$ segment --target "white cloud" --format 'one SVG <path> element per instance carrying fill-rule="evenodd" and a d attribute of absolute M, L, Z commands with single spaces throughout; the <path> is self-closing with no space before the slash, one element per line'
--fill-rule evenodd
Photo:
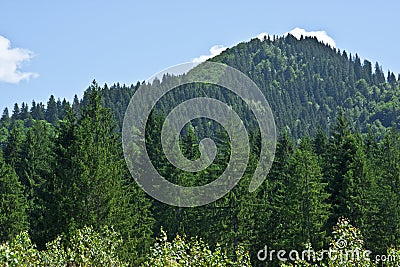
<path fill-rule="evenodd" d="M 196 58 L 192 59 L 192 62 L 195 63 L 200 63 L 206 61 L 206 60 L 211 58 L 220 54 L 225 50 L 229 48 L 222 45 L 215 45 L 211 47 L 209 51 L 210 51 L 210 54 L 208 55 L 202 55 Z"/>
<path fill-rule="evenodd" d="M 285 33 L 284 36 L 286 36 L 289 34 L 293 35 L 296 38 L 300 40 L 301 36 L 306 37 L 316 37 L 319 41 L 329 45 L 332 47 L 336 47 L 336 44 L 332 37 L 331 37 L 324 31 L 306 31 L 305 29 L 299 28 L 297 27 L 290 31 Z M 192 63 L 200 63 L 205 61 L 208 59 L 218 55 L 228 48 L 222 45 L 215 45 L 210 48 L 210 54 L 208 55 L 202 55 L 196 58 L 192 59 Z M 273 37 L 274 36 L 266 32 L 263 32 L 259 34 L 255 37 L 263 41 L 265 37 L 269 37 L 272 39 Z"/>
<path fill-rule="evenodd" d="M 286 33 L 285 32 L 285 36 L 290 33 L 290 34 L 294 36 L 295 38 L 300 39 L 302 35 L 305 37 L 316 37 L 319 41 L 329 45 L 332 47 L 336 47 L 335 41 L 334 41 L 332 37 L 331 37 L 324 31 L 307 31 L 304 29 L 300 28 L 296 28 L 292 30 Z"/>
<path fill-rule="evenodd" d="M 22 80 L 27 80 L 38 77 L 37 73 L 28 72 L 24 72 L 20 71 L 21 66 L 23 62 L 29 61 L 33 56 L 32 52 L 26 49 L 18 48 L 11 48 L 10 41 L 6 38 L 0 35 L 0 82 L 13 83 L 18 83 Z"/>
<path fill-rule="evenodd" d="M 266 32 L 263 32 L 259 34 L 258 33 L 257 38 L 261 41 L 263 41 L 265 37 L 269 37 L 268 36 L 271 38 L 274 37 Z"/>

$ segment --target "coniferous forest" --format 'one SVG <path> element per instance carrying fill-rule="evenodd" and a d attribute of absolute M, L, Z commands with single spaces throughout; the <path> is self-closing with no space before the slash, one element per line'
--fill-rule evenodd
<path fill-rule="evenodd" d="M 321 263 L 330 266 L 394 266 L 400 261 L 400 77 L 390 71 L 384 73 L 380 65 L 328 46 L 310 37 L 297 39 L 290 35 L 284 37 L 267 37 L 263 40 L 255 39 L 240 44 L 211 59 L 236 68 L 250 77 L 260 88 L 271 106 L 277 127 L 278 141 L 273 165 L 263 184 L 253 193 L 248 193 L 248 185 L 257 164 L 260 153 L 260 135 L 253 114 L 227 90 L 194 83 L 168 94 L 157 104 L 147 124 L 146 137 L 148 153 L 156 169 L 171 182 L 188 186 L 205 184 L 218 178 L 227 166 L 231 150 L 229 137 L 222 127 L 207 119 L 195 119 L 182 130 L 180 144 L 182 153 L 191 160 L 200 157 L 199 140 L 211 136 L 219 148 L 215 161 L 205 170 L 194 173 L 182 171 L 169 164 L 162 150 L 160 133 L 164 119 L 171 109 L 187 99 L 202 96 L 212 96 L 230 105 L 245 122 L 251 145 L 250 160 L 243 178 L 235 188 L 217 202 L 194 208 L 182 208 L 166 205 L 151 198 L 138 186 L 127 169 L 122 150 L 121 131 L 125 111 L 132 96 L 142 83 L 131 85 L 100 85 L 94 80 L 80 100 L 76 95 L 72 103 L 52 95 L 46 103 L 15 104 L 12 110 L 5 108 L 0 120 L 0 258 L 3 266 L 276 266 L 280 265 L 309 266 L 307 262 L 279 262 L 276 257 L 269 261 L 259 260 L 258 252 L 266 246 L 278 250 L 301 250 L 310 246 L 316 250 L 338 246 L 336 240 L 345 238 L 349 247 L 358 246 L 371 251 L 370 261 L 339 263 L 327 260 Z M 374 262 L 376 255 L 397 255 L 399 260 L 390 262 Z M 176 78 L 168 75 L 145 86 L 149 89 Z"/>

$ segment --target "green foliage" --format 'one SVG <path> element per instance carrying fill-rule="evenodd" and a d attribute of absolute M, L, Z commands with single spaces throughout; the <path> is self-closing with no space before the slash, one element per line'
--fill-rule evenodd
<path fill-rule="evenodd" d="M 0 159 L 0 242 L 3 242 L 14 237 L 22 231 L 27 230 L 29 226 L 27 214 L 27 201 L 25 196 L 23 193 L 23 188 L 17 176 L 12 168 Z"/>
<path fill-rule="evenodd" d="M 26 139 L 22 145 L 24 148 L 20 155 L 21 163 L 21 167 L 24 171 L 20 178 L 25 186 L 25 192 L 28 199 L 29 207 L 28 212 L 31 225 L 31 235 L 33 240 L 40 248 L 44 247 L 45 243 L 53 237 L 52 229 L 53 225 L 53 215 L 54 205 L 52 197 L 52 185 L 54 178 L 55 161 L 54 144 L 53 140 L 54 136 L 54 130 L 48 122 L 44 121 L 34 121 L 32 127 L 28 129 Z"/>
<path fill-rule="evenodd" d="M 25 231 L 18 235 L 9 242 L 4 243 L 0 245 L 0 261 L 2 266 L 17 267 L 40 266 L 45 266 L 41 265 L 40 254 L 35 245 L 31 241 L 28 233 Z"/>
<path fill-rule="evenodd" d="M 289 128 L 291 135 L 297 139 L 305 135 L 314 135 L 319 125 L 326 129 L 330 128 L 332 120 L 340 107 L 346 108 L 346 114 L 354 124 L 357 130 L 364 132 L 370 127 L 381 133 L 383 129 L 390 126 L 393 121 L 399 126 L 399 118 L 395 111 L 399 109 L 399 84 L 391 74 L 390 82 L 387 83 L 380 67 L 377 63 L 373 74 L 370 61 L 365 60 L 362 65 L 359 55 L 349 57 L 345 51 L 341 52 L 326 45 L 320 43 L 314 38 L 308 37 L 298 40 L 289 35 L 285 37 L 264 40 L 254 39 L 249 42 L 239 44 L 210 60 L 225 63 L 240 70 L 248 75 L 263 91 L 271 106 L 279 129 Z M 384 106 L 387 108 L 376 108 Z"/>
<path fill-rule="evenodd" d="M 331 226 L 335 219 L 342 215 L 352 219 L 359 227 L 363 227 L 366 216 L 366 210 L 367 196 L 369 192 L 371 183 L 369 175 L 367 171 L 365 154 L 361 137 L 352 132 L 348 121 L 343 111 L 340 111 L 337 122 L 332 131 L 329 145 L 324 159 L 326 163 L 324 172 L 328 183 L 328 190 L 331 195 L 329 200 L 332 204 L 333 211 L 331 215 Z"/>
<path fill-rule="evenodd" d="M 383 257 L 381 256 L 379 260 L 376 261 L 377 265 L 380 264 L 381 264 L 384 266 L 391 267 L 395 267 L 399 265 L 400 257 L 400 248 L 398 247 L 393 247 L 393 246 L 389 248 L 388 247 L 386 255 Z"/>
<path fill-rule="evenodd" d="M 42 261 L 45 266 L 116 266 L 127 266 L 129 265 L 121 261 L 118 255 L 119 249 L 123 242 L 120 236 L 111 228 L 105 227 L 99 232 L 94 231 L 92 227 L 84 227 L 84 228 L 76 230 L 66 236 L 60 236 L 46 245 L 47 249 L 46 251 L 42 252 Z M 66 244 L 61 241 L 67 239 Z"/>
<path fill-rule="evenodd" d="M 57 141 L 59 149 L 57 157 L 60 165 L 55 182 L 55 196 L 60 206 L 57 211 L 58 227 L 58 232 L 65 232 L 72 228 L 80 228 L 86 225 L 92 225 L 96 230 L 108 225 L 113 225 L 122 236 L 124 242 L 120 252 L 124 259 L 128 259 L 134 263 L 148 250 L 152 241 L 151 234 L 153 220 L 149 210 L 150 202 L 145 198 L 143 193 L 136 185 L 132 183 L 125 165 L 119 141 L 119 136 L 115 131 L 110 111 L 102 106 L 98 85 L 93 81 L 86 106 L 82 111 L 79 120 L 69 115 L 69 120 L 62 125 L 60 137 Z"/>
<path fill-rule="evenodd" d="M 368 253 L 364 247 L 364 242 L 363 237 L 359 229 L 351 225 L 348 219 L 343 218 L 339 218 L 337 225 L 333 229 L 333 237 L 331 241 L 331 245 L 330 249 L 336 252 L 332 254 L 333 256 L 328 258 L 327 265 L 330 266 L 373 266 L 370 257 L 372 253 Z M 353 256 L 353 251 L 356 252 Z"/>
<path fill-rule="evenodd" d="M 52 95 L 49 100 L 47 104 L 47 108 L 46 110 L 45 117 L 48 122 L 52 124 L 55 124 L 57 121 L 58 117 L 58 113 L 57 104 L 55 99 L 53 95 Z"/>
<path fill-rule="evenodd" d="M 208 266 L 223 267 L 227 266 L 234 267 L 251 267 L 250 260 L 248 253 L 242 248 L 244 247 L 238 246 L 236 253 L 237 257 L 237 261 L 233 261 L 228 258 L 222 246 L 218 245 L 216 246 L 215 250 L 211 250 L 208 244 L 206 244 L 202 239 L 191 238 L 188 242 L 185 237 L 176 236 L 172 242 L 167 241 L 167 235 L 161 228 L 161 236 L 152 248 L 149 258 L 142 266 L 155 267 L 162 267 L 166 266 L 171 267 L 187 266 L 210 267 Z"/>
<path fill-rule="evenodd" d="M 37 267 L 46 266 L 60 267 L 75 266 L 88 267 L 113 266 L 117 267 L 122 266 L 129 266 L 118 258 L 118 248 L 122 245 L 122 240 L 119 236 L 113 229 L 105 228 L 100 232 L 95 232 L 92 227 L 86 227 L 73 231 L 67 236 L 59 236 L 54 240 L 46 245 L 47 250 L 39 251 L 32 242 L 27 232 L 23 232 L 15 237 L 9 242 L 0 244 L 0 258 L 1 266 L 20 267 L 27 266 L 33 266 Z"/>
<path fill-rule="evenodd" d="M 305 243 L 310 243 L 315 247 L 321 247 L 325 242 L 324 238 L 326 234 L 325 224 L 329 216 L 330 205 L 327 202 L 329 195 L 326 190 L 327 183 L 323 182 L 322 170 L 318 163 L 318 159 L 314 152 L 309 138 L 305 137 L 301 141 L 300 145 L 294 152 L 289 162 L 288 171 L 290 181 L 286 189 L 286 196 L 287 204 L 285 205 L 288 218 L 290 218 L 288 222 L 289 225 L 288 230 L 289 235 L 286 240 L 293 240 L 289 243 L 293 246 L 297 247 Z"/>
<path fill-rule="evenodd" d="M 377 266 L 372 261 L 371 256 L 371 252 L 364 248 L 364 241 L 359 229 L 351 225 L 348 219 L 344 218 L 340 218 L 334 228 L 333 235 L 331 239 L 330 247 L 326 250 L 314 251 L 310 245 L 305 248 L 305 251 L 311 251 L 315 253 L 306 254 L 305 258 L 299 258 L 295 263 L 281 262 L 280 266 L 284 267 L 295 266 L 301 267 L 302 266 L 319 266 L 334 267 L 338 266 L 351 267 L 359 266 L 357 267 Z M 311 259 L 307 259 L 309 255 Z"/>

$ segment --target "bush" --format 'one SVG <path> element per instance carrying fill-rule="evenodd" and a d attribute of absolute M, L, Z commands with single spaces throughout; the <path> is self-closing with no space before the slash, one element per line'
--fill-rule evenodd
<path fill-rule="evenodd" d="M 200 239 L 193 238 L 188 241 L 186 241 L 184 237 L 177 236 L 171 243 L 167 239 L 167 234 L 161 229 L 161 236 L 151 250 L 151 255 L 149 255 L 149 259 L 141 266 L 146 267 L 166 267 L 164 266 L 173 267 L 187 266 L 202 267 L 224 267 L 228 266 L 233 267 L 251 267 L 249 254 L 240 245 L 236 252 L 237 260 L 233 261 L 229 259 L 219 244 L 213 252 L 208 245 Z"/>
<path fill-rule="evenodd" d="M 307 266 L 336 266 L 351 267 L 355 266 L 359 267 L 376 266 L 370 258 L 372 256 L 370 251 L 366 250 L 363 245 L 364 245 L 363 238 L 359 229 L 351 225 L 348 219 L 340 217 L 336 225 L 333 229 L 333 238 L 332 236 L 329 249 L 315 252 L 314 257 L 310 259 L 298 259 L 294 265 L 291 263 L 281 263 L 282 267 L 296 266 L 300 267 Z M 306 251 L 314 251 L 309 243 L 306 247 Z"/>
<path fill-rule="evenodd" d="M 106 227 L 100 232 L 94 231 L 92 227 L 85 227 L 74 231 L 67 236 L 65 235 L 58 236 L 54 241 L 46 244 L 47 249 L 43 251 L 38 251 L 36 247 L 32 242 L 27 232 L 23 232 L 11 241 L 0 245 L 0 256 L 1 266 L 7 267 L 44 266 L 60 267 L 73 266 L 75 267 L 82 266 L 88 267 L 93 266 L 112 266 L 117 267 L 129 265 L 119 260 L 117 253 L 119 247 L 122 243 L 122 240 L 116 232 Z"/>
<path fill-rule="evenodd" d="M 37 266 L 41 266 L 40 256 L 40 252 L 36 248 L 36 246 L 32 243 L 30 238 L 27 232 L 25 231 L 15 237 L 11 242 L 7 242 L 0 245 L 0 260 L 1 266 L 14 267 Z"/>

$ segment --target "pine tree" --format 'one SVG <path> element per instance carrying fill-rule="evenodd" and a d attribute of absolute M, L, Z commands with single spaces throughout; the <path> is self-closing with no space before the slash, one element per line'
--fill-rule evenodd
<path fill-rule="evenodd" d="M 16 172 L 18 176 L 21 178 L 23 174 L 21 155 L 23 151 L 23 143 L 25 139 L 24 127 L 21 121 L 16 121 L 13 127 L 10 132 L 9 132 L 4 151 L 4 156 L 5 162 L 12 166 Z"/>
<path fill-rule="evenodd" d="M 290 227 L 290 223 L 293 218 L 290 218 L 287 212 L 287 191 L 289 184 L 289 178 L 288 174 L 289 162 L 293 152 L 293 143 L 287 131 L 284 131 L 279 139 L 277 144 L 274 162 L 268 176 L 268 180 L 271 185 L 269 189 L 268 197 L 271 204 L 271 219 L 267 222 L 266 229 L 267 240 L 269 240 L 270 244 L 275 247 L 285 248 L 287 244 L 284 238 L 286 233 Z"/>
<path fill-rule="evenodd" d="M 372 79 L 372 65 L 370 61 L 366 60 L 364 60 L 363 67 L 363 76 L 365 80 L 369 83 L 371 83 Z"/>
<path fill-rule="evenodd" d="M 149 247 L 152 219 L 149 210 L 149 203 L 140 190 L 132 184 L 125 166 L 119 141 L 119 136 L 115 133 L 110 111 L 101 106 L 101 100 L 98 85 L 94 82 L 88 95 L 88 104 L 82 112 L 81 117 L 73 128 L 72 137 L 72 143 L 68 144 L 68 140 L 63 142 L 67 149 L 64 153 L 71 159 L 67 163 L 71 169 L 58 178 L 63 211 L 65 225 L 75 228 L 79 228 L 85 225 L 92 225 L 97 229 L 105 225 L 113 225 L 124 239 L 124 257 L 130 260 L 137 260 L 138 253 Z"/>
<path fill-rule="evenodd" d="M 0 125 L 6 127 L 7 129 L 10 125 L 11 119 L 10 121 L 9 111 L 7 107 L 4 110 L 2 115 L 0 119 Z"/>
<path fill-rule="evenodd" d="M 356 81 L 362 78 L 362 68 L 360 59 L 357 53 L 354 60 L 354 72 L 356 80 Z"/>
<path fill-rule="evenodd" d="M 73 103 L 72 104 L 72 108 L 75 114 L 78 115 L 80 110 L 80 102 L 77 95 L 74 95 Z"/>
<path fill-rule="evenodd" d="M 62 101 L 60 109 L 58 113 L 59 113 L 59 119 L 62 120 L 66 118 L 67 114 L 67 112 L 70 108 L 70 104 L 66 99 L 62 99 L 64 100 Z"/>
<path fill-rule="evenodd" d="M 332 214 L 329 222 L 333 224 L 341 215 L 351 219 L 358 227 L 363 227 L 366 214 L 365 203 L 370 184 L 370 178 L 366 171 L 366 160 L 361 137 L 352 133 L 350 127 L 342 109 L 338 116 L 336 124 L 331 135 L 328 151 L 324 159 L 326 162 L 324 174 L 328 182 L 328 191 L 331 195 L 330 200 L 332 207 Z"/>
<path fill-rule="evenodd" d="M 47 103 L 47 107 L 45 115 L 46 120 L 49 122 L 54 125 L 57 122 L 58 118 L 58 110 L 56 101 L 54 96 L 52 95 L 51 95 L 48 102 Z"/>
<path fill-rule="evenodd" d="M 378 136 L 370 131 L 365 139 L 365 151 L 367 163 L 366 166 L 366 171 L 371 179 L 370 190 L 368 190 L 366 198 L 366 215 L 365 224 L 362 230 L 365 234 L 366 247 L 376 254 L 382 254 L 386 253 L 386 249 L 393 241 L 393 229 L 390 228 L 392 217 L 396 209 L 396 205 L 397 198 L 396 193 L 392 190 L 391 183 L 389 183 L 390 177 L 387 181 L 387 166 L 384 165 L 387 163 L 387 157 L 385 160 L 384 153 L 393 149 L 391 142 L 386 142 L 390 139 L 385 138 L 384 144 L 378 142 Z"/>
<path fill-rule="evenodd" d="M 73 167 L 72 162 L 72 146 L 76 138 L 74 134 L 77 122 L 76 117 L 72 109 L 66 111 L 67 117 L 61 121 L 56 129 L 55 138 L 55 152 L 54 150 L 55 158 L 54 179 L 50 183 L 50 187 L 49 191 L 53 193 L 49 196 L 52 200 L 51 203 L 53 204 L 51 209 L 53 213 L 49 219 L 53 224 L 52 231 L 54 237 L 62 233 L 67 233 L 70 227 L 73 227 L 73 217 L 72 220 L 71 225 L 68 224 L 70 217 L 69 211 L 73 208 L 73 204 L 68 198 L 67 192 L 70 185 L 69 179 L 71 179 Z"/>
<path fill-rule="evenodd" d="M 12 117 L 13 120 L 16 120 L 20 119 L 20 109 L 18 104 L 16 102 L 14 105 Z"/>
<path fill-rule="evenodd" d="M 187 128 L 187 133 L 184 137 L 182 141 L 182 147 L 181 149 L 184 156 L 188 159 L 192 160 L 196 160 L 200 155 L 198 140 L 198 139 L 194 132 L 194 128 L 190 123 Z"/>
<path fill-rule="evenodd" d="M 381 67 L 378 62 L 376 62 L 375 67 L 375 74 L 374 72 L 375 80 L 376 84 L 380 84 L 385 82 L 385 77 Z"/>
<path fill-rule="evenodd" d="M 30 112 L 33 119 L 38 120 L 44 120 L 45 118 L 45 109 L 43 104 L 41 103 L 35 103 L 33 100 L 32 105 Z"/>
<path fill-rule="evenodd" d="M 23 120 L 32 119 L 31 114 L 29 112 L 29 106 L 23 102 L 21 108 L 20 115 L 20 119 Z"/>
<path fill-rule="evenodd" d="M 23 150 L 21 154 L 21 167 L 23 171 L 21 179 L 26 186 L 26 191 L 29 204 L 29 220 L 31 223 L 31 235 L 32 239 L 38 246 L 43 248 L 46 242 L 50 241 L 53 236 L 51 232 L 53 224 L 51 218 L 54 212 L 51 208 L 53 204 L 50 198 L 53 193 L 50 189 L 50 184 L 54 177 L 55 163 L 53 137 L 53 130 L 47 121 L 35 121 L 32 127 L 28 130 L 26 139 L 23 145 Z"/>
<path fill-rule="evenodd" d="M 300 146 L 294 152 L 289 163 L 289 183 L 286 192 L 287 196 L 286 209 L 289 215 L 291 226 L 285 240 L 291 240 L 292 247 L 301 247 L 302 244 L 311 243 L 314 248 L 320 248 L 324 243 L 327 236 L 325 221 L 329 218 L 330 212 L 330 207 L 327 201 L 329 196 L 326 192 L 325 188 L 327 184 L 323 182 L 322 169 L 319 164 L 319 160 L 313 149 L 310 139 L 306 137 L 301 140 Z"/>
<path fill-rule="evenodd" d="M 317 155 L 321 157 L 327 152 L 328 142 L 328 140 L 326 134 L 321 126 L 319 126 L 317 130 L 317 132 L 314 138 L 314 150 Z"/>
<path fill-rule="evenodd" d="M 0 242 L 10 241 L 10 240 L 21 232 L 28 229 L 29 225 L 26 211 L 27 207 L 27 203 L 23 192 L 23 188 L 11 166 L 7 164 L 2 160 L 0 154 Z"/>
<path fill-rule="evenodd" d="M 400 133 L 396 128 L 392 127 L 390 131 L 385 136 L 381 144 L 381 155 L 376 162 L 376 166 L 375 170 L 377 189 L 375 193 L 377 197 L 376 202 L 378 207 L 375 211 L 375 216 L 379 216 L 374 221 L 378 221 L 374 229 L 376 240 L 374 246 L 381 245 L 380 249 L 384 246 L 396 246 L 400 244 L 400 213 L 399 209 L 400 201 Z"/>

